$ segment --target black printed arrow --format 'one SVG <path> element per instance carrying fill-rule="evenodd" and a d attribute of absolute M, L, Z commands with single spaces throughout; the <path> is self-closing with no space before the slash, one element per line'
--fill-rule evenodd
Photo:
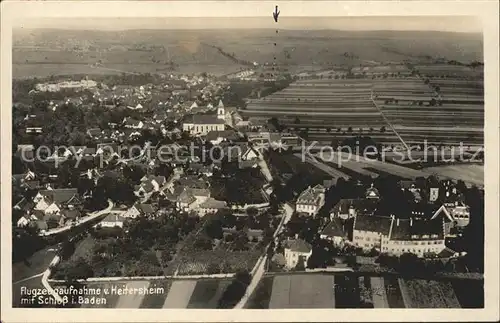
<path fill-rule="evenodd" d="M 278 23 L 278 17 L 280 13 L 278 10 L 278 5 L 277 7 L 276 5 L 275 10 L 273 13 L 273 17 L 276 23 L 277 21 Z"/>

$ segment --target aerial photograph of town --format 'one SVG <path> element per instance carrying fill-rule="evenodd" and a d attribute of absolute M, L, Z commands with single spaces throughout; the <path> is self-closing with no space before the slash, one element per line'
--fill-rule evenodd
<path fill-rule="evenodd" d="M 331 17 L 327 18 L 289 17 L 270 5 L 268 17 L 244 18 L 95 19 L 46 19 L 12 29 L 12 307 L 25 308 L 236 309 L 484 308 L 484 70 L 482 30 L 472 18 L 442 19 L 434 31 L 431 17 Z"/>

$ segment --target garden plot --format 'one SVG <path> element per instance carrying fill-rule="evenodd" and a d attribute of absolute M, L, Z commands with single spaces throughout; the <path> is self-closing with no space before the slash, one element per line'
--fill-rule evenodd
<path fill-rule="evenodd" d="M 460 308 L 460 304 L 456 296 L 450 283 L 445 283 L 443 282 L 413 279 L 411 280 L 399 279 L 399 283 L 404 301 L 407 308 Z"/>
<path fill-rule="evenodd" d="M 269 308 L 335 308 L 334 277 L 331 275 L 320 275 L 304 274 L 302 275 L 282 275 L 274 277 L 271 299 L 270 298 Z"/>

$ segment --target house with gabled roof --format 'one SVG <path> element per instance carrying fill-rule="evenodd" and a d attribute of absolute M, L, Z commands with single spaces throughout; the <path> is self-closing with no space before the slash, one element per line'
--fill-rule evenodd
<path fill-rule="evenodd" d="M 191 190 L 186 189 L 182 191 L 182 192 L 177 199 L 176 204 L 176 206 L 178 210 L 189 211 L 193 209 L 197 201 Z"/>
<path fill-rule="evenodd" d="M 334 245 L 343 246 L 348 239 L 348 235 L 346 226 L 344 221 L 337 217 L 332 219 L 320 233 L 320 238 L 326 240 L 332 241 Z"/>
<path fill-rule="evenodd" d="M 380 199 L 380 194 L 378 190 L 371 184 L 371 187 L 367 189 L 365 196 L 366 199 L 371 199 L 376 200 Z"/>
<path fill-rule="evenodd" d="M 411 253 L 423 257 L 430 253 L 439 254 L 446 248 L 445 243 L 444 223 L 443 219 L 423 220 L 411 219 L 394 219 L 388 236 L 382 236 L 381 245 L 381 252 L 392 255 L 399 256 L 405 253 Z"/>
<path fill-rule="evenodd" d="M 156 213 L 156 209 L 150 204 L 140 203 L 136 203 L 126 211 L 122 216 L 125 218 L 135 218 L 139 216 L 152 217 L 154 217 Z"/>
<path fill-rule="evenodd" d="M 210 177 L 213 175 L 213 168 L 214 168 L 213 164 L 208 165 L 204 165 L 200 163 L 190 163 L 189 166 L 189 170 L 196 174 L 200 174 Z"/>
<path fill-rule="evenodd" d="M 374 248 L 380 249 L 382 238 L 389 236 L 394 217 L 386 217 L 370 215 L 358 215 L 354 218 L 353 233 L 353 244 L 358 247 L 362 248 L 365 250 L 370 250 Z"/>
<path fill-rule="evenodd" d="M 216 145 L 222 142 L 223 141 L 227 141 L 231 142 L 239 140 L 240 138 L 239 134 L 235 131 L 231 129 L 230 130 L 216 131 L 209 131 L 206 135 L 204 139 L 205 140 L 210 142 L 211 144 Z"/>
<path fill-rule="evenodd" d="M 220 210 L 222 209 L 226 209 L 228 204 L 224 201 L 220 201 L 213 198 L 209 197 L 199 205 L 198 213 L 201 217 L 207 214 L 215 213 Z"/>
<path fill-rule="evenodd" d="M 33 201 L 35 204 L 35 210 L 39 210 L 44 212 L 46 214 L 58 214 L 62 208 L 66 208 L 73 209 L 82 204 L 78 192 L 76 188 L 65 188 L 63 189 L 54 189 L 42 190 L 34 197 Z"/>
<path fill-rule="evenodd" d="M 126 219 L 122 216 L 118 214 L 114 214 L 112 213 L 107 216 L 100 222 L 96 225 L 97 227 L 108 228 L 112 228 L 116 227 L 123 228 L 124 223 Z"/>
<path fill-rule="evenodd" d="M 286 268 L 291 269 L 295 268 L 299 261 L 303 261 L 304 267 L 306 267 L 308 258 L 312 255 L 312 246 L 304 240 L 300 239 L 295 239 L 286 241 L 284 249 L 284 253 L 286 262 Z"/>
<path fill-rule="evenodd" d="M 313 216 L 317 214 L 320 209 L 324 204 L 325 200 L 325 188 L 319 184 L 313 187 L 310 186 L 300 194 L 296 202 L 296 212 L 303 213 Z"/>
<path fill-rule="evenodd" d="M 468 225 L 470 221 L 470 208 L 461 202 L 457 201 L 454 203 L 446 203 L 440 206 L 434 213 L 430 219 L 443 219 L 445 228 L 445 234 L 449 235 L 452 228 L 457 227 L 464 227 Z"/>
<path fill-rule="evenodd" d="M 33 200 L 26 199 L 24 196 L 13 208 L 17 210 L 22 211 L 25 213 L 26 213 L 33 209 L 35 205 L 35 204 L 33 201 Z"/>
<path fill-rule="evenodd" d="M 131 129 L 142 129 L 144 125 L 144 124 L 142 121 L 131 118 L 125 118 L 123 122 L 123 126 L 126 128 Z"/>

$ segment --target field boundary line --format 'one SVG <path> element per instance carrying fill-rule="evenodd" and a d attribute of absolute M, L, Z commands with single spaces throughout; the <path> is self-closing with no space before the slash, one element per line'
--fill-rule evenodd
<path fill-rule="evenodd" d="M 411 302 L 409 298 L 407 287 L 405 284 L 404 280 L 402 278 L 398 278 L 398 285 L 399 285 L 403 301 L 404 304 L 406 308 L 412 308 L 412 307 L 408 305 L 411 305 Z"/>
<path fill-rule="evenodd" d="M 373 90 L 372 88 L 370 95 L 370 99 L 373 104 L 384 120 L 405 147 L 408 150 L 410 150 L 408 146 L 403 139 L 396 130 L 392 124 L 387 118 L 377 104 L 373 98 Z"/>

